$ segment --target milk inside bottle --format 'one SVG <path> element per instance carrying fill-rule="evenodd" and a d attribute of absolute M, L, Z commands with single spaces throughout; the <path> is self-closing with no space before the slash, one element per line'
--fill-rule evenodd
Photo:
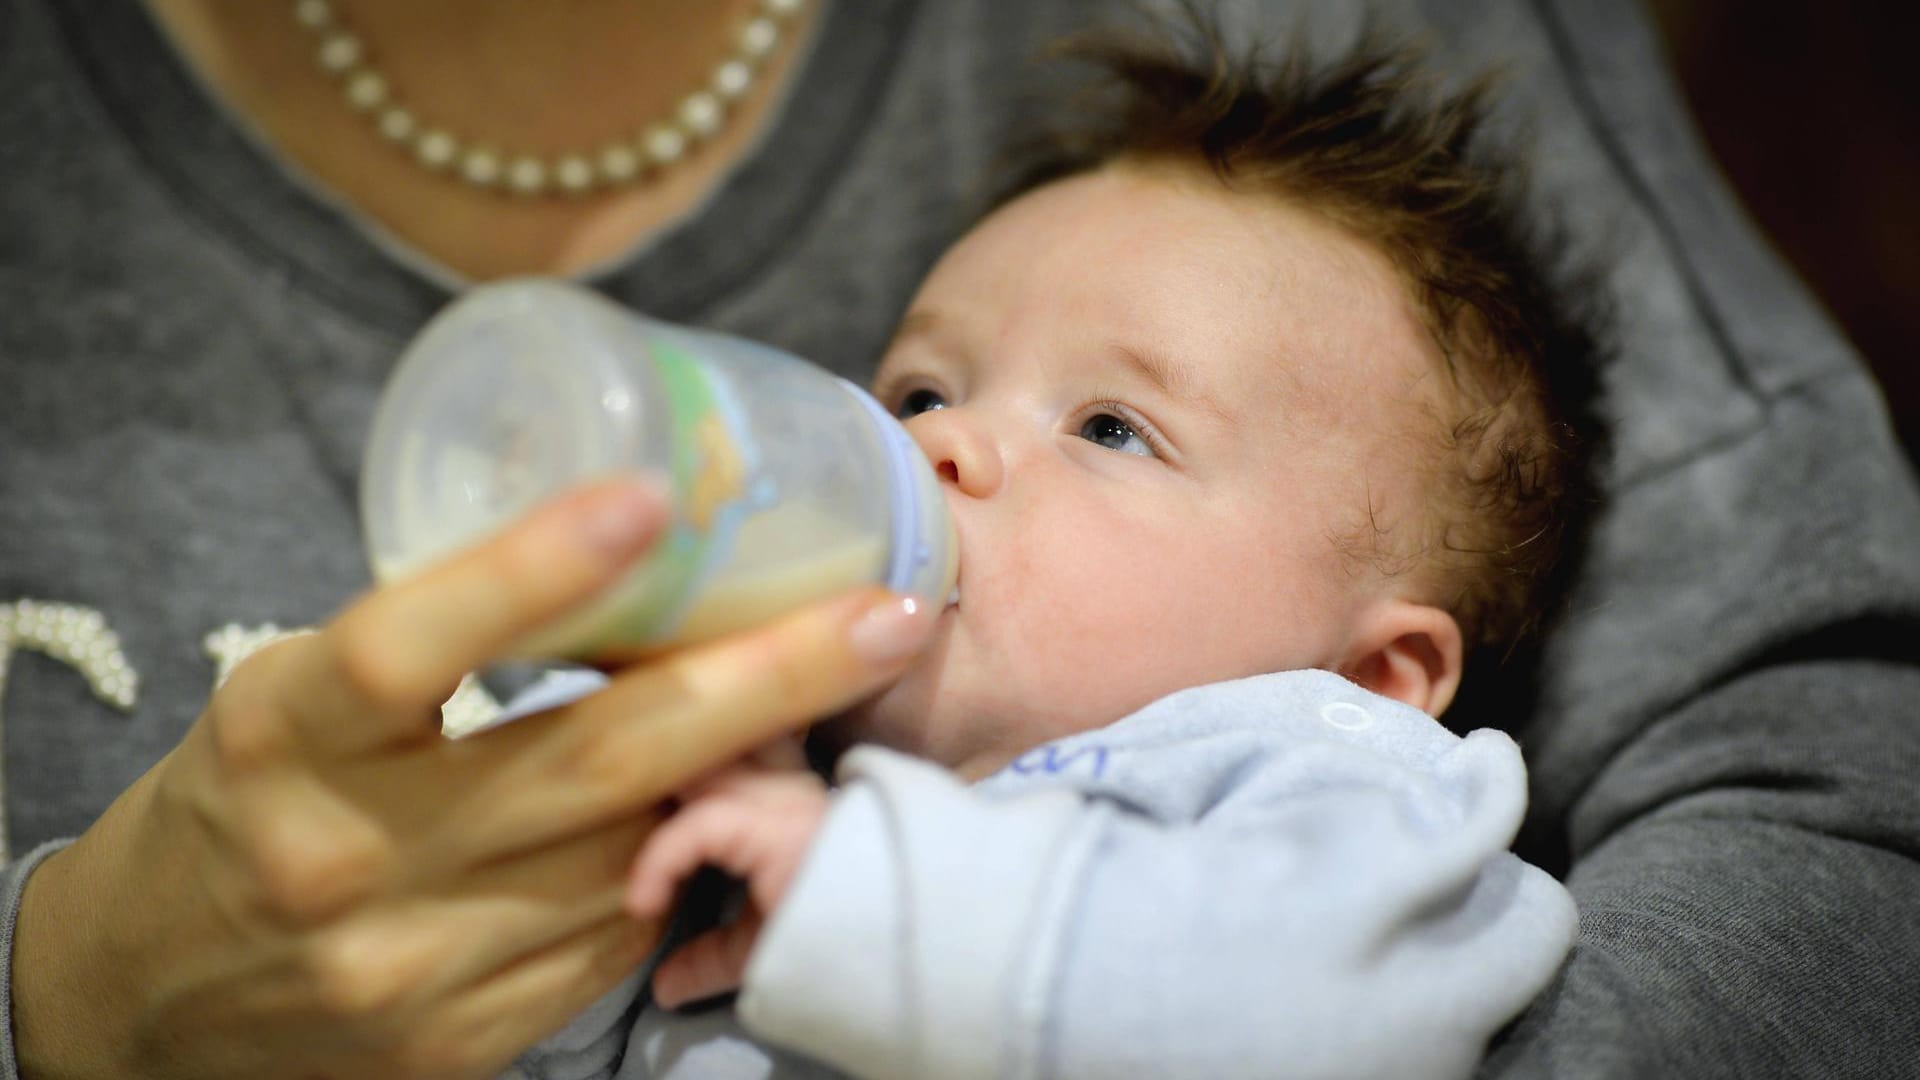
<path fill-rule="evenodd" d="M 860 583 L 876 583 L 939 603 L 952 591 L 957 549 L 943 494 L 929 464 L 897 420 L 860 388 L 779 350 L 735 337 L 668 324 L 639 315 L 579 286 L 529 278 L 474 289 L 433 319 L 403 354 L 378 405 L 369 439 L 360 491 L 365 540 L 375 574 L 382 581 L 405 576 L 474 542 L 562 489 L 598 479 L 650 469 L 670 481 L 674 517 L 664 533 L 626 576 L 589 605 L 521 643 L 516 652 L 527 657 L 616 659 L 694 642 L 753 624 Z"/>

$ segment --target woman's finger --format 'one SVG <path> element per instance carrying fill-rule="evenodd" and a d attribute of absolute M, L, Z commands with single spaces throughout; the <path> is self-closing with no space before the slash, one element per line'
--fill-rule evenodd
<path fill-rule="evenodd" d="M 278 684 L 287 691 L 283 704 L 306 740 L 342 754 L 438 736 L 438 710 L 463 676 L 496 658 L 532 631 L 582 603 L 613 582 L 654 539 L 667 519 L 667 502 L 650 479 L 621 479 L 588 486 L 552 500 L 506 530 L 417 575 L 376 590 L 356 601 L 292 657 L 293 667 Z"/>
<path fill-rule="evenodd" d="M 527 1047 L 557 1031 L 636 969 L 657 940 L 650 927 L 619 916 L 595 925 L 547 949 L 523 957 L 485 977 L 434 1014 L 416 1033 L 407 1056 L 419 1064 L 421 1075 L 496 1075 Z"/>
<path fill-rule="evenodd" d="M 805 770 L 807 766 L 803 740 L 797 735 L 784 735 L 761 745 L 750 752 L 745 761 L 754 767 L 770 770 Z"/>
<path fill-rule="evenodd" d="M 336 932 L 353 936 L 354 972 L 369 983 L 367 993 L 377 999 L 395 998 L 402 986 L 408 999 L 429 1002 L 448 1000 L 515 963 L 548 950 L 620 916 L 624 873 L 652 826 L 649 820 L 632 820 L 523 858 L 483 868 L 456 882 L 424 884 L 411 896 L 430 899 L 385 905 L 356 919 L 350 928 Z M 655 933 L 663 921 L 639 919 L 635 932 Z"/>
<path fill-rule="evenodd" d="M 926 642 L 939 614 L 922 604 L 872 588 L 789 614 L 765 626 L 661 658 L 617 675 L 608 687 L 580 701 L 451 744 L 422 749 L 421 784 L 464 792 L 461 826 L 442 855 L 472 862 L 492 860 L 546 845 L 651 807 L 701 775 L 773 737 L 851 704 L 886 684 Z M 425 774 L 437 767 L 450 773 L 437 780 Z"/>

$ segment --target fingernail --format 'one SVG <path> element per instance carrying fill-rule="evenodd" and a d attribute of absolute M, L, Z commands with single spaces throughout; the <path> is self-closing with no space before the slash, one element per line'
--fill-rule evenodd
<path fill-rule="evenodd" d="M 589 548 L 612 559 L 624 559 L 634 554 L 653 539 L 665 517 L 666 496 L 664 484 L 650 473 L 613 483 L 596 493 L 580 524 L 580 537 Z"/>
<path fill-rule="evenodd" d="M 868 608 L 853 624 L 849 632 L 852 648 L 865 662 L 876 667 L 889 666 L 915 653 L 925 644 L 936 620 L 929 604 L 912 596 L 889 596 Z"/>

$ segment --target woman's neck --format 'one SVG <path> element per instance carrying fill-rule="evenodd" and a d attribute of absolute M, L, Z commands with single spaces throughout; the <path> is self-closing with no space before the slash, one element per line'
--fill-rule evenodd
<path fill-rule="evenodd" d="M 321 71 L 316 59 L 319 37 L 297 24 L 290 0 L 147 0 L 189 63 L 282 154 L 411 246 L 466 277 L 481 279 L 520 273 L 566 273 L 605 261 L 694 205 L 753 139 L 821 0 L 786 23 L 782 41 L 716 137 L 651 181 L 579 197 L 520 197 L 472 188 L 448 171 L 434 175 L 377 134 L 368 118 L 348 108 L 338 80 Z M 548 156 L 596 149 L 665 118 L 729 56 L 759 0 L 569 0 L 565 3 L 530 3 L 525 0 L 332 0 L 337 20 L 362 41 L 368 60 L 389 80 L 392 94 L 422 122 L 507 152 Z"/>
<path fill-rule="evenodd" d="M 756 6 L 754 0 L 583 0 L 560 3 L 519 0 L 412 0 L 402 3 L 363 2 L 336 6 L 417 114 L 497 144 L 546 154 L 597 146 L 669 114 L 689 90 L 705 84 L 720 61 L 733 51 L 735 34 Z M 274 0 L 234 0 L 253 7 L 275 8 Z"/>

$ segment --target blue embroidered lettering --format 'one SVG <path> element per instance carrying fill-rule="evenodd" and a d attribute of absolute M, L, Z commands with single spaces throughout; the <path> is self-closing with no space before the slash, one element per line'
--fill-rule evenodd
<path fill-rule="evenodd" d="M 1100 745 L 1085 746 L 1066 753 L 1058 746 L 1046 745 L 1035 749 L 1014 760 L 1010 767 L 1016 774 L 1025 775 L 1037 774 L 1057 775 L 1084 761 L 1083 771 L 1092 778 L 1103 778 L 1109 755 L 1108 747 Z"/>

